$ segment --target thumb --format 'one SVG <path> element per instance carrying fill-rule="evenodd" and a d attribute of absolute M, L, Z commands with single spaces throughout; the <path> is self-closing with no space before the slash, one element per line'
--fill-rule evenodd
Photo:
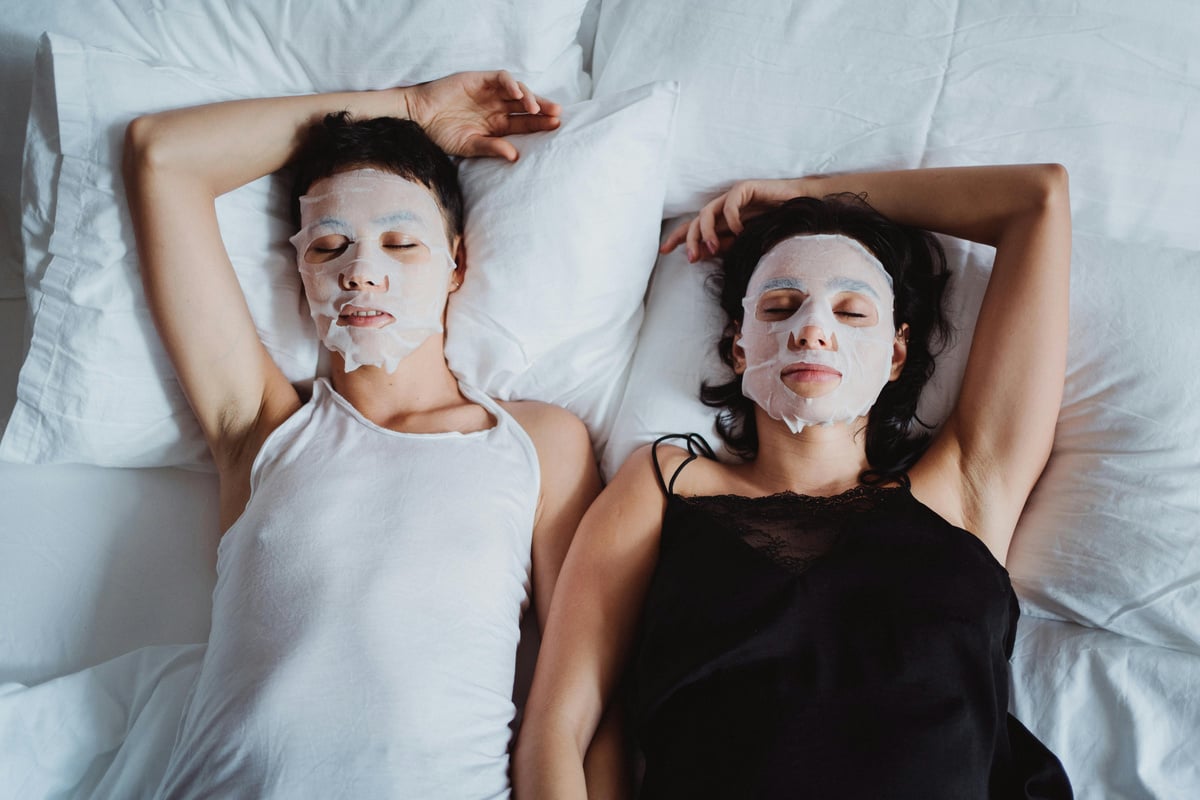
<path fill-rule="evenodd" d="M 660 247 L 659 252 L 664 254 L 669 253 L 685 240 L 690 222 L 690 220 L 686 220 L 675 227 Z"/>
<path fill-rule="evenodd" d="M 477 135 L 470 138 L 466 145 L 464 154 L 471 157 L 498 157 L 510 162 L 515 162 L 520 155 L 512 143 L 502 138 Z"/>

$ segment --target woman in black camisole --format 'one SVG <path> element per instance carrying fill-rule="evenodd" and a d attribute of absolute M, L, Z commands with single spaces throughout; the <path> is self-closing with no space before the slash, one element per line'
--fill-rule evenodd
<path fill-rule="evenodd" d="M 514 761 L 518 797 L 585 797 L 582 760 L 603 710 L 623 683 L 629 724 L 644 759 L 641 798 L 1070 798 L 1071 787 L 1059 761 L 1008 712 L 1008 668 L 1019 611 L 1004 563 L 1018 516 L 1049 454 L 1065 374 L 1070 221 L 1066 173 L 1057 164 L 903 171 L 737 184 L 669 236 L 663 250 L 686 244 L 690 260 L 722 252 L 721 301 L 730 321 L 718 350 L 733 372 L 728 383 L 703 387 L 703 399 L 720 410 L 718 430 L 738 463 L 722 463 L 698 436 L 668 436 L 634 454 L 586 515 L 560 576 Z M 992 276 L 977 322 L 957 405 L 934 435 L 916 419 L 916 404 L 946 333 L 940 303 L 947 274 L 940 245 L 928 230 L 996 247 Z M 614 759 L 613 786 L 622 785 Z"/>

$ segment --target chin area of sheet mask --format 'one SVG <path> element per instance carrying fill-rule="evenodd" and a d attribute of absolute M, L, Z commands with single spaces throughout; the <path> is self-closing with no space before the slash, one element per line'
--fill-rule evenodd
<path fill-rule="evenodd" d="M 313 184 L 318 193 L 301 196 L 301 229 L 291 240 L 318 335 L 327 348 L 342 355 L 347 373 L 367 364 L 394 373 L 400 362 L 433 334 L 441 332 L 449 275 L 455 264 L 447 247 L 442 214 L 431 194 L 423 186 L 390 173 L 369 168 L 336 173 Z M 332 260 L 314 264 L 306 263 L 305 255 L 313 241 L 331 234 L 345 235 L 350 244 Z M 345 310 L 376 311 L 391 315 L 393 321 L 382 327 L 356 327 L 337 323 Z M 384 249 L 384 234 L 414 243 L 413 247 Z"/>
<path fill-rule="evenodd" d="M 859 241 L 840 235 L 809 235 L 790 238 L 773 247 L 760 261 L 753 274 L 745 299 L 741 342 L 747 366 L 743 376 L 743 393 L 774 418 L 784 422 L 794 434 L 808 426 L 851 422 L 868 413 L 889 378 L 895 333 L 891 278 L 878 260 Z M 781 373 L 789 367 L 802 362 L 835 369 L 842 375 L 835 388 L 816 397 L 802 397 L 785 384 Z M 849 324 L 834 313 L 834 302 L 838 294 L 851 290 L 873 303 L 878 311 L 876 325 L 862 327 Z M 783 320 L 758 320 L 757 305 L 765 293 L 779 289 L 796 289 L 807 295 L 799 307 Z M 804 328 L 819 329 L 825 343 L 814 348 L 798 345 Z"/>

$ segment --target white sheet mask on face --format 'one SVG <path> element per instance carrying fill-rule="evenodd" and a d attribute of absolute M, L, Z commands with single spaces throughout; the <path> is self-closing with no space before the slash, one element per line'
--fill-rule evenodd
<path fill-rule="evenodd" d="M 756 266 L 743 302 L 742 346 L 747 366 L 743 376 L 743 393 L 796 434 L 807 426 L 848 423 L 868 413 L 889 378 L 895 334 L 892 281 L 880 262 L 860 242 L 842 235 L 806 235 L 784 240 L 769 251 Z M 804 397 L 783 381 L 786 370 L 794 383 L 802 377 Z M 867 313 L 867 318 L 851 315 Z"/>
<path fill-rule="evenodd" d="M 300 200 L 301 230 L 290 239 L 297 252 L 297 262 L 319 337 L 327 348 L 342 355 L 347 373 L 365 365 L 378 366 L 392 374 L 403 360 L 432 335 L 443 331 L 442 319 L 449 288 L 449 272 L 456 267 L 448 248 L 442 214 L 431 193 L 418 184 L 388 172 L 359 168 L 318 180 Z"/>

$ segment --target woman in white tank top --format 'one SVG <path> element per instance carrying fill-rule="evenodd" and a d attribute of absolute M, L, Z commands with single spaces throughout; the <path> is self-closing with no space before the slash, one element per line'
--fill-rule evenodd
<path fill-rule="evenodd" d="M 187 704 L 160 797 L 507 797 L 514 662 L 522 613 L 532 599 L 540 623 L 574 527 L 600 485 L 585 428 L 568 412 L 536 402 L 499 403 L 454 379 L 442 347 L 446 299 L 464 280 L 462 201 L 453 164 L 439 147 L 461 156 L 517 157 L 505 134 L 556 128 L 560 109 L 501 72 L 462 74 L 406 89 L 240 101 L 137 118 L 126 133 L 126 180 L 148 300 L 162 339 L 210 446 L 220 476 L 221 540 L 210 643 Z M 306 404 L 271 359 L 257 335 L 218 231 L 213 198 L 296 160 L 301 228 L 293 242 L 318 334 L 331 353 L 331 379 L 318 379 Z"/>

